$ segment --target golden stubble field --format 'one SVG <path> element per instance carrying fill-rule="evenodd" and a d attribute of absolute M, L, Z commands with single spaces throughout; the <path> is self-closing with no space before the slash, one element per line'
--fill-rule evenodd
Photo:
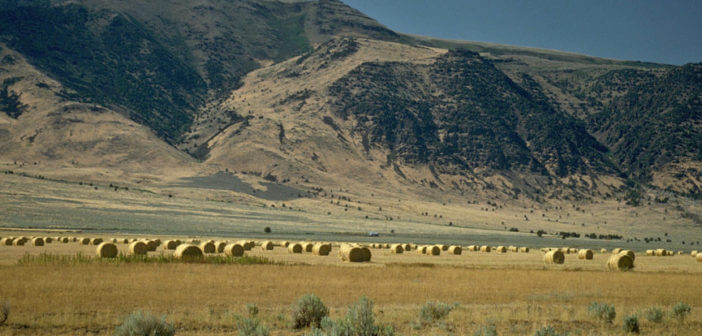
<path fill-rule="evenodd" d="M 325 302 L 334 318 L 342 317 L 348 305 L 365 296 L 374 300 L 377 322 L 393 324 L 400 335 L 470 335 L 481 326 L 494 322 L 500 335 L 531 335 L 537 328 L 548 325 L 572 335 L 622 335 L 622 317 L 639 312 L 639 321 L 643 335 L 698 335 L 702 329 L 702 319 L 698 310 L 702 303 L 702 265 L 686 254 L 669 257 L 648 257 L 638 254 L 634 272 L 607 272 L 604 267 L 608 254 L 595 253 L 594 260 L 579 260 L 575 254 L 568 254 L 564 265 L 544 266 L 541 251 L 533 250 L 529 253 L 491 253 L 465 252 L 461 255 L 424 256 L 411 251 L 396 256 L 385 249 L 373 249 L 372 263 L 341 263 L 334 249 L 330 255 L 322 257 L 310 254 L 292 255 L 280 246 L 269 252 L 256 247 L 246 255 L 265 257 L 279 263 L 248 265 L 109 263 L 100 262 L 67 264 L 16 263 L 24 255 L 46 253 L 57 255 L 94 254 L 95 246 L 50 243 L 42 247 L 0 246 L 0 298 L 12 305 L 10 320 L 0 330 L 0 335 L 110 335 L 126 314 L 139 309 L 166 316 L 177 326 L 177 335 L 237 335 L 236 316 L 245 316 L 245 304 L 258 304 L 261 319 L 271 330 L 271 335 L 302 335 L 310 330 L 297 331 L 289 328 L 291 306 L 302 294 L 315 293 Z M 419 329 L 410 326 L 417 318 L 421 305 L 430 300 L 458 304 L 442 323 Z M 640 312 L 657 305 L 666 310 L 680 300 L 693 306 L 692 314 L 682 323 L 667 316 L 661 324 L 649 323 Z M 593 301 L 610 303 L 616 306 L 617 316 L 612 325 L 593 320 L 587 313 L 587 306 Z M 121 252 L 126 252 L 126 244 L 117 244 Z M 160 248 L 154 254 L 169 254 Z"/>

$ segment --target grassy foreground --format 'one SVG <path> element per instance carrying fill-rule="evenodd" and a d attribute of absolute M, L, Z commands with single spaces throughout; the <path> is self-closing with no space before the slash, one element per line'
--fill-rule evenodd
<path fill-rule="evenodd" d="M 597 271 L 518 269 L 480 269 L 446 265 L 429 267 L 412 264 L 392 264 L 375 267 L 345 267 L 333 265 L 129 263 L 78 263 L 26 262 L 0 267 L 0 299 L 13 305 L 10 318 L 0 329 L 0 335 L 111 335 L 126 314 L 138 309 L 166 315 L 176 326 L 178 335 L 236 335 L 236 317 L 245 315 L 245 304 L 256 303 L 260 309 L 260 317 L 274 335 L 301 335 L 310 330 L 295 331 L 289 327 L 291 306 L 302 294 L 315 293 L 330 307 L 332 318 L 343 316 L 347 306 L 365 295 L 374 301 L 377 322 L 393 324 L 400 335 L 471 335 L 483 325 L 494 322 L 500 335 L 530 335 L 545 324 L 574 335 L 622 335 L 622 317 L 638 312 L 642 335 L 693 335 L 702 330 L 702 319 L 696 310 L 682 323 L 666 315 L 662 323 L 648 322 L 640 312 L 657 305 L 669 312 L 671 306 L 681 300 L 695 307 L 702 307 L 702 294 L 699 275 L 682 272 L 638 272 L 616 273 Z M 459 304 L 442 323 L 417 329 L 410 326 L 427 300 Z M 593 301 L 612 303 L 616 306 L 617 315 L 613 324 L 599 322 L 588 316 L 587 307 Z"/>

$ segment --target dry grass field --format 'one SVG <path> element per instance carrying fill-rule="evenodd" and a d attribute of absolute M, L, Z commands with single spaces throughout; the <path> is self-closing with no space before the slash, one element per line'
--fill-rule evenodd
<path fill-rule="evenodd" d="M 315 256 L 310 253 L 291 255 L 282 246 L 268 252 L 254 247 L 247 255 L 264 257 L 274 263 L 242 265 L 236 264 L 88 262 L 18 262 L 24 255 L 94 255 L 95 246 L 53 242 L 44 246 L 0 246 L 0 299 L 12 305 L 11 315 L 6 325 L 0 328 L 0 335 L 110 335 L 126 315 L 138 309 L 166 315 L 176 326 L 178 335 L 229 335 L 237 333 L 236 318 L 245 315 L 245 305 L 251 303 L 259 305 L 261 321 L 270 328 L 272 335 L 302 335 L 310 330 L 290 329 L 292 304 L 303 294 L 317 294 L 330 309 L 333 318 L 342 317 L 348 305 L 365 296 L 375 301 L 375 314 L 378 322 L 394 325 L 398 335 L 469 335 L 482 326 L 494 323 L 500 335 L 530 335 L 538 328 L 548 325 L 572 335 L 622 335 L 622 317 L 638 312 L 642 335 L 697 335 L 702 329 L 702 320 L 697 309 L 702 305 L 702 293 L 699 289 L 702 265 L 687 254 L 670 257 L 648 257 L 637 254 L 635 270 L 628 272 L 605 272 L 605 263 L 610 254 L 595 253 L 593 260 L 579 260 L 575 254 L 567 254 L 564 265 L 544 266 L 541 251 L 533 250 L 528 253 L 494 253 L 465 252 L 461 255 L 423 256 L 411 250 L 397 256 L 386 249 L 372 249 L 373 257 L 371 263 L 342 263 L 336 253 L 336 246 L 329 256 Z M 412 327 L 423 304 L 430 301 L 458 304 L 442 322 L 417 329 Z M 647 322 L 642 312 L 655 305 L 667 310 L 680 300 L 693 306 L 692 314 L 682 323 L 667 315 L 662 323 Z M 594 301 L 615 304 L 617 315 L 613 324 L 598 322 L 588 315 L 587 306 Z M 1 235 L 54 236 L 55 232 L 5 232 Z M 160 247 L 150 255 L 171 254 Z M 116 244 L 122 253 L 126 253 L 126 244 Z"/>

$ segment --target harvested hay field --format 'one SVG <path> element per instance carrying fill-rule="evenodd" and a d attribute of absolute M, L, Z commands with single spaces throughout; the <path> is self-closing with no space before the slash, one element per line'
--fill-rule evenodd
<path fill-rule="evenodd" d="M 145 309 L 158 315 L 165 314 L 175 323 L 178 335 L 229 335 L 237 333 L 233 315 L 245 316 L 245 304 L 258 304 L 261 321 L 271 329 L 271 335 L 302 335 L 310 330 L 290 330 L 290 306 L 303 294 L 316 293 L 330 309 L 332 318 L 342 318 L 348 305 L 365 295 L 374 301 L 377 322 L 394 325 L 400 335 L 471 335 L 489 319 L 494 321 L 499 335 L 532 335 L 535 326 L 551 325 L 561 330 L 580 330 L 589 335 L 621 335 L 621 317 L 655 305 L 667 308 L 681 300 L 693 306 L 693 313 L 702 306 L 702 293 L 698 288 L 699 275 L 679 273 L 647 273 L 625 272 L 500 269 L 486 269 L 420 264 L 392 264 L 366 268 L 360 273 L 356 267 L 329 265 L 280 265 L 146 264 L 95 264 L 67 265 L 13 265 L 0 267 L 0 278 L 5 279 L 3 298 L 12 304 L 11 318 L 0 331 L 0 335 L 111 335 L 126 314 L 138 309 Z M 443 322 L 452 329 L 450 333 L 436 325 L 415 330 L 410 326 L 417 318 L 421 306 L 428 301 L 456 303 L 456 307 Z M 640 320 L 642 332 L 649 335 L 693 335 L 702 328 L 702 316 L 692 313 L 683 324 L 666 319 L 661 325 Z M 617 307 L 617 318 L 612 325 L 600 323 L 589 318 L 586 307 L 593 301 L 612 303 Z M 178 281 L 165 281 L 174 274 L 178 274 Z M 261 274 L 276 281 L 261 281 Z M 97 307 L 93 302 L 111 302 Z M 50 306 L 44 302 L 61 302 Z M 660 286 L 669 282 L 676 286 Z M 621 288 L 637 288 L 630 291 Z"/>

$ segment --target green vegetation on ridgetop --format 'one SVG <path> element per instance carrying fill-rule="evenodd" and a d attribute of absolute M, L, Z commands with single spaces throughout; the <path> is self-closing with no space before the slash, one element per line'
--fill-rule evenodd
<path fill-rule="evenodd" d="M 583 122 L 555 109 L 546 103 L 537 83 L 532 83 L 530 92 L 519 86 L 489 61 L 472 52 L 456 50 L 442 56 L 434 65 L 422 66 L 406 63 L 366 63 L 335 83 L 330 90 L 337 99 L 336 114 L 343 119 L 353 116 L 357 122 L 353 132 L 362 135 L 369 146 L 386 146 L 395 158 L 411 163 L 435 163 L 439 172 L 454 173 L 467 168 L 487 167 L 496 170 L 518 170 L 541 174 L 552 174 L 559 177 L 592 171 L 616 174 L 616 169 L 603 154 L 608 150 L 588 134 Z"/>

